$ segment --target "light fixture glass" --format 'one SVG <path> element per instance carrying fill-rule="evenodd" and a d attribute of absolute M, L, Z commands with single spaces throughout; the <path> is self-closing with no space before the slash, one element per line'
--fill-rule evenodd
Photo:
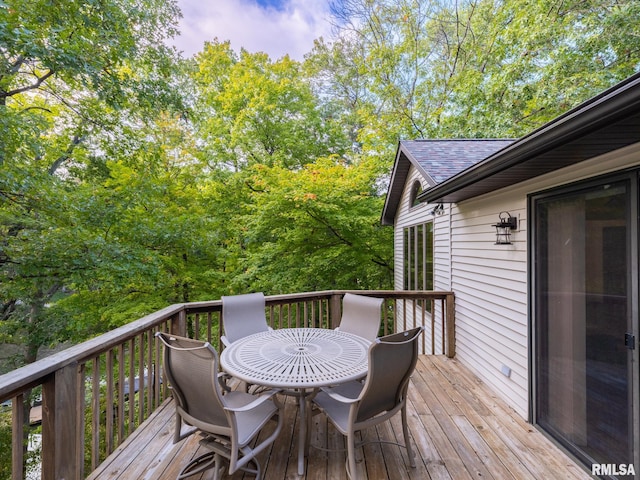
<path fill-rule="evenodd" d="M 495 244 L 504 245 L 511 244 L 511 231 L 517 229 L 517 223 L 518 221 L 516 217 L 511 216 L 509 212 L 504 211 L 499 213 L 499 223 L 493 225 L 496 229 L 496 240 Z"/>

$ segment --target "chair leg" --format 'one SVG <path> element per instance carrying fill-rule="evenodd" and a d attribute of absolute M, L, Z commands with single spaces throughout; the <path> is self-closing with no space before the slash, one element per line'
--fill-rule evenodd
<path fill-rule="evenodd" d="M 251 474 L 251 475 L 255 475 L 255 480 L 261 480 L 261 466 L 257 459 L 253 458 L 246 463 L 246 465 L 239 467 L 235 466 L 233 472 L 232 472 L 230 467 L 229 475 L 233 475 L 234 473 L 239 471 Z M 218 480 L 217 478 L 213 480 Z"/>
<path fill-rule="evenodd" d="M 352 480 L 357 480 L 356 461 L 356 453 L 355 436 L 355 432 L 351 432 L 347 437 L 347 477 Z"/>
<path fill-rule="evenodd" d="M 415 468 L 416 467 L 415 460 L 415 456 L 412 449 L 409 431 L 408 426 L 407 419 L 406 402 L 401 410 L 402 424 L 403 432 L 405 443 L 405 445 L 409 459 L 410 467 Z"/>
<path fill-rule="evenodd" d="M 181 434 L 182 420 L 180 415 L 176 410 L 175 416 L 174 435 L 173 444 L 177 443 L 182 440 Z"/>

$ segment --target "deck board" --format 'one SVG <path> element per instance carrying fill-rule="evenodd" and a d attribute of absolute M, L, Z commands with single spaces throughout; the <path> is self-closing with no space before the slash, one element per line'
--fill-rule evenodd
<path fill-rule="evenodd" d="M 389 444 L 370 444 L 358 450 L 358 474 L 363 480 L 396 479 L 418 480 L 507 479 L 521 480 L 546 478 L 589 479 L 590 475 L 536 429 L 522 419 L 473 374 L 455 360 L 440 356 L 421 356 L 410 386 L 408 418 L 416 457 L 416 469 L 409 466 L 406 450 Z M 144 425 L 131 435 L 89 478 L 104 480 L 175 479 L 180 468 L 192 458 L 204 452 L 205 447 L 199 445 L 197 436 L 192 436 L 177 444 L 172 444 L 174 423 L 173 404 L 169 401 L 164 403 Z M 346 480 L 344 451 L 334 451 L 343 446 L 342 436 L 319 414 L 312 418 L 311 443 L 326 450 L 311 447 L 307 461 L 306 476 L 297 475 L 297 408 L 294 397 L 285 397 L 285 427 L 276 442 L 259 456 L 265 480 L 301 479 L 310 480 Z M 363 438 L 369 440 L 403 441 L 399 414 L 392 421 L 361 433 Z M 226 478 L 234 480 L 253 479 L 252 475 L 239 472 Z M 210 480 L 213 471 L 190 477 L 195 480 Z"/>

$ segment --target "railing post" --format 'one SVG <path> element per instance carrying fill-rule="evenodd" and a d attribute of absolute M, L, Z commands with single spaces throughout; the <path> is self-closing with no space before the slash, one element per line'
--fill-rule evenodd
<path fill-rule="evenodd" d="M 42 480 L 80 480 L 81 474 L 77 452 L 82 451 L 82 446 L 78 444 L 79 440 L 78 435 L 78 420 L 80 405 L 78 405 L 78 385 L 77 362 L 73 362 L 53 374 L 48 381 L 43 384 L 42 427 L 43 436 L 42 441 Z"/>
<path fill-rule="evenodd" d="M 171 318 L 171 333 L 175 335 L 182 336 L 186 336 L 187 332 L 186 323 L 186 312 L 183 308 L 179 313 Z"/>
<path fill-rule="evenodd" d="M 449 358 L 454 358 L 455 356 L 455 297 L 453 293 L 446 294 L 446 334 L 447 338 L 446 347 L 446 356 Z"/>
<path fill-rule="evenodd" d="M 341 317 L 341 312 L 342 294 L 332 294 L 329 307 L 330 311 L 330 320 L 329 327 L 333 329 L 339 326 L 339 324 Z"/>

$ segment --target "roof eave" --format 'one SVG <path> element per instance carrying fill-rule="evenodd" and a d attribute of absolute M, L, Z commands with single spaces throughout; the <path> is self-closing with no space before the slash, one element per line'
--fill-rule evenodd
<path fill-rule="evenodd" d="M 403 175 L 402 184 L 406 178 L 406 173 L 400 173 L 399 170 L 400 160 L 402 151 L 401 148 L 401 144 L 399 141 L 398 145 L 396 155 L 388 189 L 381 217 L 381 225 L 386 226 L 394 225 L 395 212 L 397 209 L 397 200 L 395 199 L 395 195 L 392 195 L 397 184 L 397 176 Z"/>

